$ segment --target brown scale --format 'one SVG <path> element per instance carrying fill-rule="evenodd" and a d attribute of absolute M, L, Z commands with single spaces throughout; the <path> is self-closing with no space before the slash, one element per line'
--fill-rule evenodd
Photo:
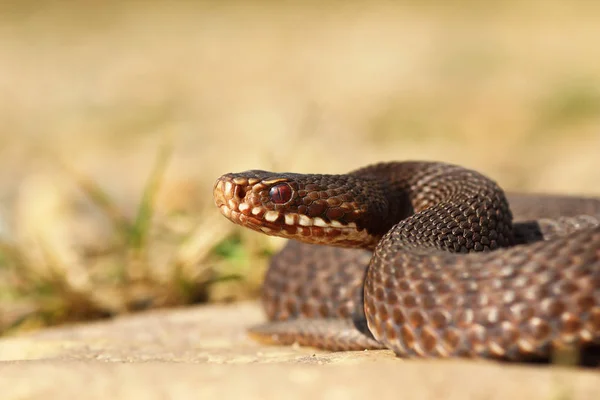
<path fill-rule="evenodd" d="M 479 173 L 449 164 L 420 162 L 378 164 L 343 175 L 305 175 L 256 171 L 224 175 L 215 183 L 215 201 L 225 215 L 230 201 L 282 213 L 272 224 L 267 222 L 262 211 L 252 219 L 228 215 L 235 222 L 260 231 L 259 220 L 275 234 L 318 243 L 326 237 L 335 246 L 357 245 L 342 236 L 342 229 L 286 226 L 283 213 L 287 212 L 346 225 L 355 222 L 358 230 L 372 238 L 363 243 L 365 250 L 304 244 L 292 241 L 273 259 L 265 280 L 263 302 L 271 323 L 251 329 L 253 337 L 268 343 L 309 345 L 334 350 L 390 348 L 399 356 L 442 357 L 490 357 L 516 360 L 550 356 L 554 348 L 582 348 L 600 342 L 600 199 L 518 194 L 506 195 L 495 183 Z"/>

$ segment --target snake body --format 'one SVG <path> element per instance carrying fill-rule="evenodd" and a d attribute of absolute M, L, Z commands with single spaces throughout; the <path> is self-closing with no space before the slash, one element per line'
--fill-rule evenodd
<path fill-rule="evenodd" d="M 214 185 L 214 199 L 221 212 L 233 222 L 266 234 L 294 239 L 273 259 L 265 280 L 263 300 L 270 323 L 251 329 L 254 338 L 270 343 L 307 345 L 332 350 L 351 350 L 389 348 L 402 357 L 486 357 L 516 360 L 550 356 L 556 348 L 584 348 L 600 343 L 600 199 L 517 194 L 507 195 L 494 181 L 475 171 L 447 163 L 411 161 L 376 164 L 341 175 L 279 173 L 254 170 L 221 176 Z"/>

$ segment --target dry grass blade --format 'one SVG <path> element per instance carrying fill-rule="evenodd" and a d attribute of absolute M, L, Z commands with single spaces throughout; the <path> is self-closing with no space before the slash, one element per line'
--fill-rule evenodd
<path fill-rule="evenodd" d="M 149 177 L 140 202 L 135 220 L 130 229 L 129 245 L 134 249 L 143 249 L 146 245 L 151 226 L 154 208 L 154 202 L 161 185 L 168 162 L 172 154 L 173 144 L 169 135 L 160 147 L 151 173 Z"/>
<path fill-rule="evenodd" d="M 200 224 L 187 238 L 178 248 L 172 263 L 174 274 L 185 280 L 196 281 L 199 276 L 206 275 L 210 267 L 206 263 L 202 265 L 202 261 L 208 257 L 215 246 L 227 238 L 236 227 L 216 213 L 211 213 L 205 212 L 206 216 Z"/>
<path fill-rule="evenodd" d="M 109 219 L 117 229 L 116 229 L 125 241 L 130 230 L 130 222 L 118 206 L 106 192 L 99 186 L 97 182 L 82 173 L 71 166 L 63 162 L 62 165 L 77 185 L 87 196 Z"/>

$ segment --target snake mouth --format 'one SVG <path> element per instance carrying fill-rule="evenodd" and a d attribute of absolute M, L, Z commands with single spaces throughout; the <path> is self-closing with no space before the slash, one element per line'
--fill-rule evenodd
<path fill-rule="evenodd" d="M 261 212 L 257 215 L 249 215 L 239 210 L 229 208 L 225 203 L 219 207 L 222 214 L 236 224 L 270 235 L 299 240 L 310 243 L 323 243 L 341 246 L 353 246 L 358 245 L 362 246 L 366 243 L 375 243 L 376 241 L 371 239 L 371 236 L 364 231 L 359 231 L 354 223 L 344 226 L 337 222 L 327 224 L 324 220 L 318 218 L 306 220 L 305 216 L 296 214 L 276 213 L 268 211 Z M 268 222 L 267 218 L 274 219 Z M 303 224 L 296 222 L 301 220 Z"/>
<path fill-rule="evenodd" d="M 214 200 L 222 215 L 237 224 L 268 235 L 300 240 L 304 242 L 321 244 L 325 243 L 345 247 L 370 245 L 376 243 L 377 238 L 373 237 L 365 230 L 360 228 L 353 222 L 344 223 L 319 217 L 310 217 L 300 213 L 287 211 L 285 208 L 278 210 L 269 209 L 260 205 L 252 205 L 246 197 L 257 191 L 256 187 L 269 188 L 263 182 L 256 179 L 253 183 L 248 179 L 238 179 L 238 183 L 231 176 L 225 175 L 216 180 L 213 192 Z M 271 180 L 268 184 L 274 184 Z"/>

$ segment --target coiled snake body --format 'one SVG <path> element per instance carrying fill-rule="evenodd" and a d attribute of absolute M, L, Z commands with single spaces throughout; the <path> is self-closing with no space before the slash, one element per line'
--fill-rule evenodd
<path fill-rule="evenodd" d="M 273 259 L 265 280 L 263 301 L 270 323 L 251 329 L 253 337 L 269 343 L 309 345 L 331 350 L 392 349 L 398 356 L 447 357 L 488 357 L 517 360 L 549 356 L 556 348 L 582 348 L 600 343 L 600 199 L 559 196 L 508 195 L 493 181 L 479 173 L 455 165 L 433 162 L 397 162 L 372 165 L 343 175 L 276 173 L 256 170 L 220 176 L 214 187 L 215 202 L 225 216 L 237 224 L 268 234 L 294 239 Z"/>

